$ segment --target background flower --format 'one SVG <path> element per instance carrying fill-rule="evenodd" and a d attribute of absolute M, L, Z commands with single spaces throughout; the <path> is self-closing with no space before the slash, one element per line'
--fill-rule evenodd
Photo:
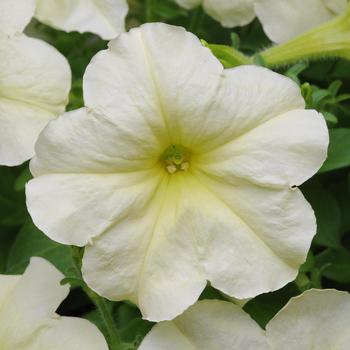
<path fill-rule="evenodd" d="M 277 43 L 285 42 L 323 23 L 328 21 L 345 12 L 347 5 L 347 0 L 309 0 L 306 2 L 302 0 L 290 0 L 286 1 L 274 0 L 255 0 L 255 9 L 257 16 L 261 22 L 265 32 L 271 40 Z"/>
<path fill-rule="evenodd" d="M 253 20 L 255 16 L 254 7 L 254 0 L 175 0 L 179 5 L 187 9 L 192 9 L 198 6 L 202 5 L 205 12 L 212 17 L 221 23 L 225 27 L 230 27 L 243 26 L 247 24 Z"/>
<path fill-rule="evenodd" d="M 61 287 L 60 282 L 64 276 L 51 265 L 43 259 L 33 257 L 30 264 L 23 276 L 0 275 L 0 345 L 2 350 L 34 350 L 43 349 L 58 350 L 63 348 L 69 350 L 83 349 L 88 350 L 109 350 L 102 335 L 96 327 L 88 321 L 80 318 L 66 317 L 61 317 L 54 312 L 68 294 L 70 288 L 66 285 Z"/>
<path fill-rule="evenodd" d="M 288 344 L 288 350 L 307 350 L 312 349 L 327 350 L 331 349 L 338 350 L 345 350 L 349 348 L 350 340 L 350 293 L 333 290 L 321 290 L 311 289 L 299 296 L 291 299 L 287 305 L 268 323 L 266 330 L 269 344 L 272 349 L 280 349 L 284 347 Z"/>
<path fill-rule="evenodd" d="M 87 69 L 84 79 L 85 102 L 88 108 L 68 113 L 50 124 L 42 134 L 36 148 L 37 155 L 30 165 L 35 178 L 27 185 L 27 205 L 35 224 L 51 238 L 62 243 L 86 246 L 83 262 L 83 275 L 90 287 L 111 300 L 129 299 L 138 304 L 147 319 L 160 320 L 173 318 L 195 302 L 209 280 L 213 286 L 232 296 L 246 298 L 279 288 L 295 278 L 299 267 L 304 261 L 316 228 L 312 210 L 297 187 L 316 172 L 326 157 L 328 134 L 323 117 L 316 112 L 303 110 L 304 102 L 297 85 L 289 79 L 263 68 L 247 66 L 225 71 L 208 49 L 204 48 L 196 37 L 180 28 L 161 24 L 148 24 L 122 35 L 110 43 L 109 49 L 96 55 Z"/>
<path fill-rule="evenodd" d="M 157 349 L 186 350 L 200 349 L 211 350 L 224 349 L 267 350 L 268 348 L 265 333 L 246 313 L 237 306 L 227 302 L 210 300 L 203 300 L 195 304 L 174 320 L 170 322 L 162 322 L 154 326 L 150 333 L 146 336 L 138 350 L 153 350 Z"/>
<path fill-rule="evenodd" d="M 0 164 L 7 165 L 18 165 L 31 158 L 34 154 L 34 145 L 39 134 L 49 121 L 53 119 L 63 112 L 68 101 L 68 95 L 71 83 L 71 74 L 67 60 L 53 47 L 43 41 L 27 37 L 21 32 L 32 17 L 34 10 L 33 1 L 21 0 L 12 1 L 7 0 L 0 2 L 0 86 L 1 90 L 0 97 Z"/>
<path fill-rule="evenodd" d="M 36 0 L 37 4 L 35 16 L 38 20 L 55 28 L 67 31 L 92 32 L 98 34 L 104 39 L 112 39 L 125 30 L 125 26 L 124 22 L 128 11 L 128 5 L 126 0 L 73 0 Z"/>

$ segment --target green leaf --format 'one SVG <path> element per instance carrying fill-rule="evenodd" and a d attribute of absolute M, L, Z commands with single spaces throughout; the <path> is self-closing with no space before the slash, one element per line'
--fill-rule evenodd
<path fill-rule="evenodd" d="M 313 242 L 319 245 L 336 248 L 340 246 L 341 226 L 341 215 L 340 208 L 337 201 L 333 195 L 319 186 L 303 190 L 303 192 L 306 198 L 310 203 L 315 213 L 317 224 L 317 233 Z"/>
<path fill-rule="evenodd" d="M 51 240 L 46 236 L 33 224 L 31 220 L 28 220 L 21 229 L 9 253 L 7 264 L 7 273 L 12 274 L 19 274 L 23 273 L 31 257 L 35 256 L 45 258 L 53 264 L 66 275 L 72 270 L 74 270 L 70 247 L 62 245 Z"/>
<path fill-rule="evenodd" d="M 350 283 L 350 253 L 344 249 L 345 250 L 337 251 L 332 249 L 328 249 L 320 253 L 316 258 L 316 263 L 321 269 L 323 276 L 329 279 L 337 282 L 347 284 L 345 283 Z"/>
<path fill-rule="evenodd" d="M 346 128 L 339 128 L 330 130 L 330 143 L 328 151 L 328 157 L 326 161 L 320 170 L 321 173 L 338 169 L 350 166 L 350 129 Z"/>

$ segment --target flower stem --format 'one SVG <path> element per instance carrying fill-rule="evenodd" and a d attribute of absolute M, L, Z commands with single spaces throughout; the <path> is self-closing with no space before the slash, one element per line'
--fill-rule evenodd
<path fill-rule="evenodd" d="M 117 327 L 112 316 L 106 300 L 98 295 L 85 284 L 82 279 L 81 268 L 82 263 L 83 249 L 75 246 L 71 246 L 72 259 L 74 263 L 75 271 L 77 275 L 82 280 L 81 286 L 83 290 L 96 307 L 99 313 L 104 325 L 107 332 L 109 349 L 112 350 L 120 350 L 123 348 L 123 344 L 119 335 L 119 332 Z"/>
<path fill-rule="evenodd" d="M 346 12 L 342 15 L 338 17 L 283 44 L 272 47 L 263 51 L 259 54 L 267 66 L 277 66 L 295 63 L 296 61 L 318 59 L 328 57 L 340 57 L 350 59 L 350 5 L 349 4 Z"/>
<path fill-rule="evenodd" d="M 120 338 L 119 333 L 113 318 L 108 307 L 107 303 L 105 299 L 101 297 L 89 288 L 86 286 L 83 290 L 94 304 L 99 312 L 101 318 L 103 322 L 108 335 L 108 341 L 110 350 L 122 350 L 122 342 Z"/>

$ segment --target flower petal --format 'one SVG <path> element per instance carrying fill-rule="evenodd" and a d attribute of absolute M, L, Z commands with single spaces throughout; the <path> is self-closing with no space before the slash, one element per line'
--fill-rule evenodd
<path fill-rule="evenodd" d="M 53 173 L 60 174 L 110 174 L 141 171 L 153 168 L 158 161 L 159 153 L 159 141 L 152 135 L 147 135 L 146 131 L 139 126 L 130 127 L 118 124 L 99 114 L 85 108 L 66 113 L 50 123 L 40 136 L 36 146 L 36 156 L 31 163 L 31 172 L 36 176 Z"/>
<path fill-rule="evenodd" d="M 350 293 L 333 290 L 321 290 L 311 289 L 299 296 L 291 299 L 289 303 L 267 324 L 267 335 L 270 346 L 274 349 L 282 349 L 288 343 L 288 350 L 307 350 L 312 348 L 322 350 L 334 349 L 341 350 L 345 350 L 349 348 L 350 340 L 349 323 L 350 325 Z"/>
<path fill-rule="evenodd" d="M 0 337 L 2 350 L 35 350 L 39 349 L 52 350 L 58 350 L 64 348 L 68 350 L 84 349 L 91 350 L 108 350 L 107 344 L 102 335 L 95 326 L 86 320 L 68 317 L 60 317 L 54 313 L 62 300 L 68 295 L 69 289 L 68 285 L 61 286 L 60 282 L 64 276 L 52 265 L 43 259 L 39 258 L 32 258 L 23 276 L 0 276 L 0 280 L 6 284 L 0 286 Z"/>
<path fill-rule="evenodd" d="M 323 116 L 313 110 L 293 110 L 269 120 L 237 138 L 210 152 L 197 156 L 196 163 L 201 170 L 224 181 L 232 181 L 236 178 L 244 179 L 263 186 L 293 186 L 300 185 L 315 174 L 326 159 L 329 140 L 328 130 Z"/>
<path fill-rule="evenodd" d="M 33 347 L 22 349 L 25 350 L 36 350 L 40 349 L 51 350 L 60 350 L 64 348 L 66 350 L 75 350 L 79 349 L 90 350 L 108 350 L 107 344 L 102 334 L 95 325 L 88 321 L 80 318 L 70 317 L 58 317 L 60 318 L 50 320 L 42 332 L 37 336 L 33 337 Z"/>
<path fill-rule="evenodd" d="M 230 28 L 238 26 L 243 26 L 251 22 L 255 17 L 254 0 L 203 0 L 203 7 L 206 12 L 212 17 L 220 22 L 224 27 L 228 27 Z"/>
<path fill-rule="evenodd" d="M 204 300 L 199 302 L 190 308 L 182 315 L 171 322 L 163 322 L 156 325 L 145 338 L 141 344 L 139 350 L 169 349 L 174 350 L 189 350 L 202 349 L 211 350 L 224 349 L 267 350 L 268 348 L 265 333 L 244 311 L 234 304 L 226 302 L 213 300 Z"/>
<path fill-rule="evenodd" d="M 312 209 L 299 190 L 270 190 L 248 184 L 243 182 L 229 185 L 202 175 L 194 172 L 195 177 L 191 187 L 193 202 L 191 208 L 186 208 L 184 221 L 189 222 L 188 233 L 194 235 L 201 263 L 207 277 L 213 286 L 229 295 L 239 299 L 250 298 L 265 292 L 276 290 L 295 279 L 300 265 L 305 261 L 312 239 L 316 232 L 316 222 Z M 200 209 L 197 203 L 201 203 Z"/>
<path fill-rule="evenodd" d="M 40 21 L 55 28 L 67 31 L 91 32 L 99 35 L 104 39 L 108 40 L 112 39 L 125 30 L 124 22 L 128 11 L 128 5 L 126 0 L 101 0 L 97 1 L 93 0 L 37 0 L 36 18 Z"/>
<path fill-rule="evenodd" d="M 35 0 L 1 0 L 0 5 L 0 33 L 10 35 L 14 34 L 17 32 L 22 32 L 30 21 L 34 14 L 35 8 Z"/>
<path fill-rule="evenodd" d="M 187 143 L 189 148 L 195 150 L 197 155 L 213 150 L 227 143 L 231 142 L 245 133 L 290 110 L 304 108 L 305 102 L 301 95 L 299 86 L 290 79 L 264 68 L 255 66 L 238 66 L 240 67 L 225 70 L 221 78 L 220 85 L 210 104 L 207 105 L 205 110 L 200 110 L 201 114 L 184 114 L 179 117 L 183 125 L 182 138 Z"/>
<path fill-rule="evenodd" d="M 272 0 L 256 0 L 255 9 L 257 16 L 261 22 L 265 32 L 270 39 L 277 43 L 283 43 L 319 25 L 332 19 L 345 11 L 347 4 L 347 0 L 309 0 L 306 7 L 304 0 L 290 0 L 286 1 Z"/>
<path fill-rule="evenodd" d="M 143 314 L 144 318 L 155 321 L 172 319 L 182 312 L 196 301 L 206 284 L 206 280 L 198 261 L 198 256 L 191 232 L 185 227 L 191 224 L 178 219 L 178 213 L 183 211 L 180 200 L 183 196 L 183 177 L 172 178 L 170 175 L 166 175 L 150 202 L 141 210 L 135 210 L 96 240 L 92 246 L 86 247 L 83 263 L 83 276 L 88 285 L 102 295 L 113 300 L 129 299 L 138 304 Z"/>
<path fill-rule="evenodd" d="M 39 258 L 32 258 L 30 263 L 24 274 L 18 280 L 11 292 L 2 303 L 0 313 L 0 338 L 5 349 L 15 349 L 17 345 L 22 343 L 24 339 L 30 338 L 32 333 L 44 323 L 46 319 L 54 315 L 58 306 L 67 295 L 70 287 L 58 285 L 64 276 L 55 268 L 43 259 Z M 18 332 L 19 328 L 22 331 Z"/>
<path fill-rule="evenodd" d="M 18 165 L 34 155 L 34 145 L 39 134 L 46 124 L 64 110 L 67 103 L 71 77 L 70 69 L 67 61 L 56 49 L 40 40 L 29 38 L 23 35 L 17 35 L 13 37 L 0 36 L 0 85 L 1 89 L 0 98 L 0 121 L 1 125 L 0 152 L 0 163 L 7 165 Z"/>
<path fill-rule="evenodd" d="M 110 43 L 108 50 L 98 53 L 87 68 L 84 80 L 84 97 L 87 106 L 102 113 L 115 121 L 122 128 L 143 130 L 146 137 L 153 133 L 160 141 L 163 151 L 171 144 L 180 144 L 187 146 L 183 137 L 191 126 L 196 125 L 196 129 L 191 131 L 192 136 L 206 121 L 202 119 L 208 108 L 213 104 L 221 79 L 223 68 L 219 62 L 208 49 L 203 47 L 197 37 L 181 28 L 160 23 L 155 24 L 146 24 L 123 35 Z M 188 119 L 194 120 L 191 125 L 187 125 Z"/>

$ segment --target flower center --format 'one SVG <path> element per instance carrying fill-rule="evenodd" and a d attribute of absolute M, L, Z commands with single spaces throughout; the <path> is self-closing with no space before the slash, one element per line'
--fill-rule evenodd
<path fill-rule="evenodd" d="M 190 166 L 190 153 L 188 149 L 180 145 L 170 145 L 164 152 L 160 158 L 162 163 L 170 174 L 174 174 L 178 171 L 187 171 Z"/>

